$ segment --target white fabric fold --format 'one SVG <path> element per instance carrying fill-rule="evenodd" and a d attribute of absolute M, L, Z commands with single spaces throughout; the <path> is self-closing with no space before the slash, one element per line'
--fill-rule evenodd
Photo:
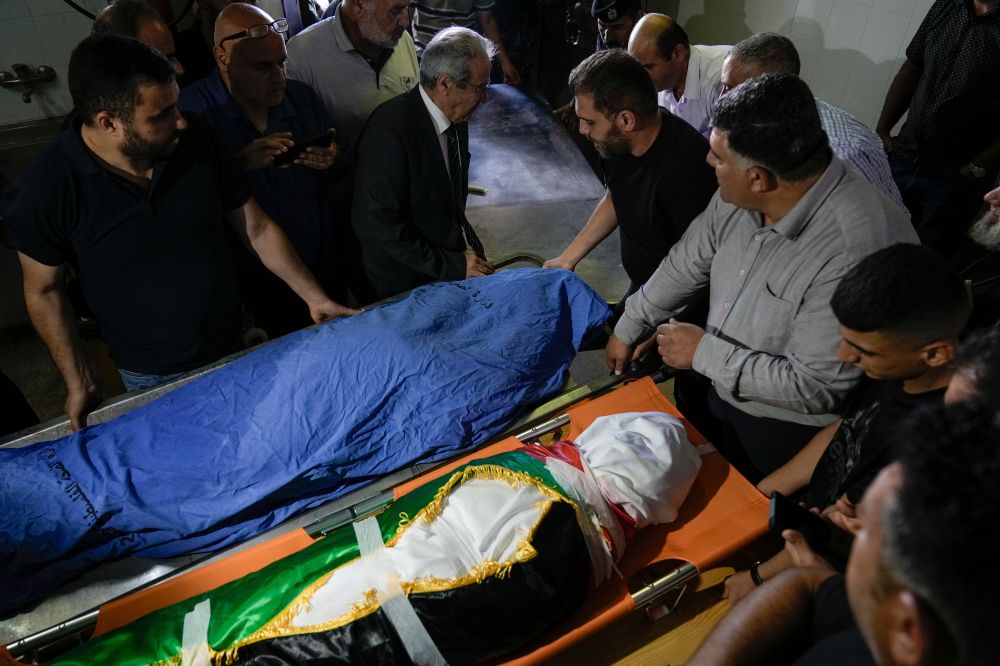
<path fill-rule="evenodd" d="M 578 436 L 575 442 L 585 462 L 590 466 L 605 497 L 634 519 L 639 529 L 647 525 L 673 522 L 701 467 L 700 454 L 689 441 L 683 425 L 676 417 L 660 412 L 614 414 L 597 418 L 590 427 Z"/>

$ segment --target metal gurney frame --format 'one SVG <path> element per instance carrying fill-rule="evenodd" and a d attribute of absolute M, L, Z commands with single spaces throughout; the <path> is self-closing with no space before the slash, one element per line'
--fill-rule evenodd
<path fill-rule="evenodd" d="M 650 527 L 638 532 L 619 564 L 620 574 L 600 586 L 571 618 L 551 632 L 548 639 L 514 656 L 510 663 L 525 664 L 542 662 L 637 609 L 658 605 L 673 592 L 675 604 L 686 585 L 707 567 L 738 550 L 766 531 L 768 501 L 716 452 L 703 453 L 703 468 L 678 518 L 673 524 Z M 167 581 L 104 605 L 91 620 L 98 636 L 147 613 L 233 580 L 305 547 L 319 537 L 358 518 L 379 511 L 394 498 L 469 461 L 516 448 L 549 432 L 560 431 L 561 438 L 572 439 L 601 414 L 632 411 L 662 411 L 681 416 L 663 396 L 650 378 L 642 378 L 600 397 L 584 398 L 558 416 L 395 486 L 333 513 L 303 529 L 299 529 Z M 650 565 L 674 559 L 685 561 L 630 594 L 628 590 L 629 579 Z M 30 650 L 23 644 L 10 646 L 13 653 L 20 655 Z M 704 443 L 699 434 L 688 426 L 693 443 Z M 599 393 L 618 382 L 612 380 L 595 387 Z"/>

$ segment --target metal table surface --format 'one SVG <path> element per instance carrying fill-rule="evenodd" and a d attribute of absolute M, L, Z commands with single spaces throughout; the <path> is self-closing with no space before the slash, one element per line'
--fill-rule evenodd
<path fill-rule="evenodd" d="M 518 89 L 505 85 L 491 87 L 491 99 L 482 105 L 470 123 L 470 183 L 488 188 L 485 197 L 469 196 L 468 216 L 481 235 L 491 257 L 500 257 L 527 251 L 546 257 L 557 255 L 582 227 L 604 190 L 562 127 L 544 109 Z M 204 557 L 195 555 L 166 560 L 128 558 L 104 564 L 64 586 L 31 611 L 0 621 L 0 643 L 6 644 L 47 629 Z M 393 473 L 367 488 L 303 514 L 266 533 L 204 561 L 214 560 L 369 500 L 425 468 L 417 466 Z M 605 298 L 617 298 L 629 284 L 621 269 L 617 236 L 611 237 L 580 265 L 579 272 Z M 147 403 L 239 357 L 243 351 L 160 387 L 108 400 L 90 416 L 89 424 L 104 422 Z M 32 429 L 0 439 L 0 447 L 17 447 L 64 436 L 70 432 L 67 419 L 55 419 Z M 595 375 L 576 378 L 582 383 Z"/>

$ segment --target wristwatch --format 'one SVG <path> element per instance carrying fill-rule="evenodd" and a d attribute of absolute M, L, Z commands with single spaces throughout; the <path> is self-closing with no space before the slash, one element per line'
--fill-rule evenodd
<path fill-rule="evenodd" d="M 755 586 L 758 587 L 762 585 L 764 581 L 759 573 L 758 568 L 761 563 L 759 560 L 750 567 L 749 572 L 752 580 Z"/>
<path fill-rule="evenodd" d="M 978 166 L 971 162 L 966 167 L 972 175 L 976 178 L 981 178 L 987 175 L 987 171 L 985 168 Z"/>

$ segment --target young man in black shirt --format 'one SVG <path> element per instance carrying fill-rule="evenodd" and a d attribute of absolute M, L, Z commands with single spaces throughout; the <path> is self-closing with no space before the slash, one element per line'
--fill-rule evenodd
<path fill-rule="evenodd" d="M 853 547 L 844 577 L 819 563 L 785 571 L 727 614 L 688 665 L 793 663 L 797 666 L 939 664 L 996 664 L 996 627 L 995 602 L 999 579 L 992 574 L 1000 554 L 1000 539 L 995 539 L 996 515 L 1000 508 L 1000 447 L 1000 427 L 993 402 L 976 401 L 950 406 L 937 405 L 917 413 L 899 431 L 902 448 L 898 461 L 881 470 L 863 498 Z"/>
<path fill-rule="evenodd" d="M 4 196 L 4 216 L 20 256 L 27 310 L 67 384 L 66 410 L 74 430 L 83 427 L 87 413 L 100 397 L 93 372 L 83 352 L 63 284 L 64 267 L 72 264 L 128 389 L 145 388 L 212 361 L 233 350 L 238 332 L 239 303 L 232 263 L 222 240 L 222 220 L 226 217 L 264 263 L 307 303 L 314 322 L 354 312 L 330 300 L 295 252 L 282 231 L 246 191 L 241 172 L 203 120 L 182 117 L 177 108 L 178 88 L 169 61 L 142 42 L 113 35 L 94 35 L 83 40 L 72 53 L 68 79 L 78 116 L 34 161 Z"/>
<path fill-rule="evenodd" d="M 622 264 L 632 283 L 626 297 L 646 282 L 695 217 L 703 211 L 717 188 L 714 171 L 706 162 L 710 144 L 693 127 L 657 106 L 655 89 L 649 75 L 638 61 L 622 50 L 604 50 L 587 57 L 571 74 L 569 84 L 575 98 L 576 113 L 580 120 L 580 132 L 592 142 L 603 159 L 607 190 L 583 229 L 559 256 L 546 262 L 544 266 L 572 270 L 595 247 L 617 228 L 620 232 Z"/>
<path fill-rule="evenodd" d="M 807 508 L 815 508 L 827 515 L 836 511 L 853 519 L 856 505 L 877 473 L 896 458 L 893 442 L 899 425 L 910 414 L 927 404 L 941 404 L 952 373 L 951 361 L 958 346 L 958 338 L 972 309 L 964 282 L 943 256 L 926 247 L 899 243 L 879 251 L 859 262 L 840 282 L 830 302 L 844 335 L 837 357 L 862 369 L 869 379 L 857 389 L 842 417 L 823 429 L 790 461 L 760 481 L 758 487 L 766 496 L 777 490 L 787 496 L 809 488 L 802 499 Z M 742 571 L 727 579 L 727 594 L 733 603 L 754 589 L 757 580 L 767 580 L 792 564 L 789 554 L 784 551 L 756 567 L 756 580 L 752 572 Z"/>

